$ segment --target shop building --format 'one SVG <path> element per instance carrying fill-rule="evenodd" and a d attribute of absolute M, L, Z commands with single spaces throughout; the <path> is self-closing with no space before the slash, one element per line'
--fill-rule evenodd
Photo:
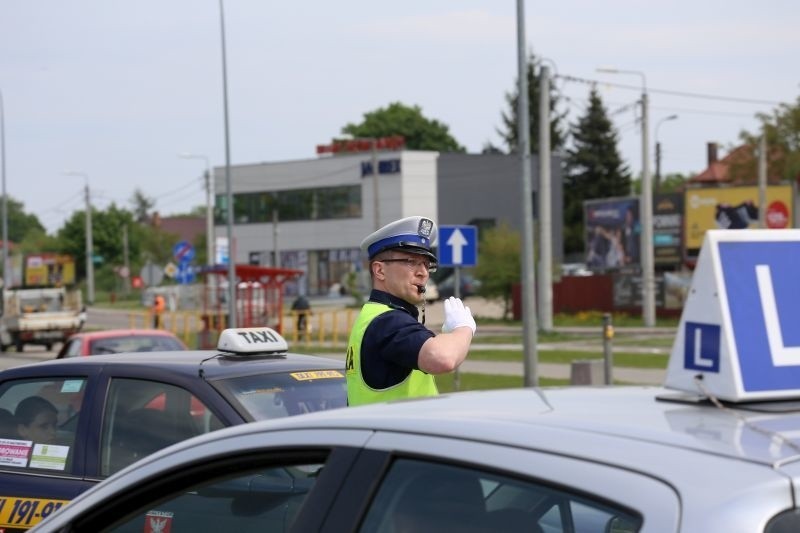
<path fill-rule="evenodd" d="M 359 244 L 365 236 L 379 227 L 399 218 L 420 215 L 431 217 L 440 225 L 474 224 L 485 227 L 505 221 L 514 229 L 520 229 L 521 215 L 519 158 L 513 155 L 493 154 L 481 155 L 455 154 L 397 149 L 373 153 L 369 151 L 333 155 L 304 160 L 232 165 L 230 171 L 234 209 L 233 254 L 234 262 L 302 269 L 307 274 L 295 285 L 287 287 L 287 296 L 299 292 L 311 295 L 327 294 L 351 272 L 359 272 L 365 267 Z M 219 259 L 227 256 L 227 226 L 225 168 L 217 166 L 214 170 L 216 195 L 215 230 Z M 561 252 L 562 188 L 559 162 L 554 157 L 552 197 L 554 259 L 560 262 Z M 534 198 L 538 189 L 538 160 L 535 156 L 531 158 Z M 372 174 L 373 161 L 378 165 L 377 189 Z"/>

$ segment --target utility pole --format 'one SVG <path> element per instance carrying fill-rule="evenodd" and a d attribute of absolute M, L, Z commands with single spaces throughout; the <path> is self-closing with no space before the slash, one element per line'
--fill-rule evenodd
<path fill-rule="evenodd" d="M 758 188 L 759 228 L 766 228 L 766 213 L 767 201 L 766 197 L 767 187 L 767 159 L 766 155 L 767 149 L 766 132 L 762 132 L 759 142 L 758 167 Z"/>
<path fill-rule="evenodd" d="M 642 163 L 643 167 L 642 192 L 640 201 L 642 232 L 641 260 L 642 264 L 642 281 L 643 285 L 642 292 L 643 320 L 646 327 L 655 327 L 656 318 L 654 258 L 653 241 L 653 205 L 652 182 L 649 163 L 649 144 L 648 97 L 644 75 L 642 74 L 643 83 L 642 102 Z"/>
<path fill-rule="evenodd" d="M 224 124 L 225 152 L 226 161 L 225 172 L 227 214 L 226 229 L 228 244 L 228 328 L 237 328 L 236 278 L 235 265 L 235 250 L 233 238 L 234 212 L 233 198 L 231 182 L 229 120 L 226 48 L 224 10 L 223 0 L 219 0 L 221 39 L 223 91 Z"/>
<path fill-rule="evenodd" d="M 279 214 L 277 209 L 273 209 L 273 215 L 272 219 L 273 225 L 273 261 L 274 267 L 279 268 L 281 267 L 279 244 Z"/>
<path fill-rule="evenodd" d="M 0 158 L 2 158 L 2 247 L 3 245 L 2 254 L 3 278 L 5 287 L 11 287 L 14 283 L 9 261 L 8 244 L 8 203 L 6 187 L 6 164 L 5 141 L 4 112 L 4 104 L 2 92 L 0 90 Z"/>
<path fill-rule="evenodd" d="M 607 68 L 597 68 L 598 72 L 617 74 L 633 74 L 641 77 L 642 85 L 641 105 L 642 147 L 642 183 L 640 199 L 641 249 L 640 257 L 642 276 L 642 313 L 644 325 L 648 327 L 654 326 L 656 321 L 655 288 L 653 237 L 653 208 L 652 181 L 649 163 L 649 142 L 648 97 L 646 85 L 646 78 L 644 72 L 633 70 L 623 70 Z"/>
<path fill-rule="evenodd" d="M 123 259 L 124 267 L 126 275 L 124 277 L 123 286 L 124 294 L 130 294 L 130 278 L 129 251 L 128 226 L 124 224 L 123 229 Z"/>
<path fill-rule="evenodd" d="M 87 281 L 87 300 L 89 304 L 93 304 L 95 299 L 94 274 L 93 246 L 92 223 L 92 210 L 90 198 L 90 192 L 87 178 L 85 189 L 86 215 L 86 259 Z"/>
<path fill-rule="evenodd" d="M 521 189 L 522 211 L 521 215 L 522 237 L 522 295 L 524 370 L 524 385 L 528 387 L 538 386 L 537 326 L 535 298 L 533 210 L 530 159 L 530 143 L 527 71 L 527 58 L 525 42 L 524 11 L 524 0 L 517 0 L 517 34 L 518 72 L 518 100 L 517 117 L 518 149 L 521 168 Z"/>
<path fill-rule="evenodd" d="M 206 263 L 209 267 L 215 264 L 214 249 L 214 230 L 213 207 L 213 173 L 211 166 L 207 164 L 207 169 L 205 178 L 206 196 L 206 238 L 207 242 L 206 250 L 207 258 Z"/>
<path fill-rule="evenodd" d="M 540 72 L 539 132 L 539 186 L 538 190 L 539 222 L 539 254 L 538 285 L 539 323 L 542 331 L 551 331 L 553 327 L 552 304 L 552 224 L 551 201 L 551 166 L 550 111 L 550 74 L 548 66 L 542 66 Z"/>

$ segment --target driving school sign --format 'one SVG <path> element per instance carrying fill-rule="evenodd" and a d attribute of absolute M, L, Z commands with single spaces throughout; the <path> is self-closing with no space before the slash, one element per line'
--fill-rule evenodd
<path fill-rule="evenodd" d="M 709 230 L 706 235 L 674 345 L 665 385 L 699 394 L 698 379 L 719 398 L 732 401 L 772 399 L 800 395 L 800 328 L 796 327 L 796 317 L 800 315 L 800 278 L 796 273 L 796 263 L 800 253 L 800 230 L 776 231 L 760 229 L 736 231 Z"/>

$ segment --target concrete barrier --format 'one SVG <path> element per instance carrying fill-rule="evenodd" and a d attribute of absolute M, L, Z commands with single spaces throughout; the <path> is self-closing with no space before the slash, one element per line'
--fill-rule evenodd
<path fill-rule="evenodd" d="M 601 359 L 591 359 L 589 360 L 575 360 L 571 362 L 570 375 L 570 381 L 571 385 L 605 385 L 605 372 L 604 361 Z"/>

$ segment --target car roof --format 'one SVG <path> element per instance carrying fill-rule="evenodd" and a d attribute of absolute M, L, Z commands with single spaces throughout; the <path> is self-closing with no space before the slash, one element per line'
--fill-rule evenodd
<path fill-rule="evenodd" d="M 776 469 L 783 465 L 800 461 L 800 439 L 795 430 L 800 424 L 800 406 L 789 412 L 770 413 L 689 401 L 670 390 L 659 387 L 616 386 L 610 387 L 529 388 L 463 392 L 325 411 L 285 419 L 254 423 L 251 427 L 228 428 L 222 431 L 254 432 L 279 429 L 353 429 L 417 434 L 493 443 L 513 447 L 537 449 L 649 471 L 675 468 L 675 464 L 662 466 L 653 458 L 693 453 Z"/>
<path fill-rule="evenodd" d="M 242 356 L 213 350 L 187 350 L 185 351 L 168 351 L 104 354 L 90 357 L 81 357 L 43 361 L 8 369 L 0 372 L 0 379 L 17 378 L 27 376 L 57 375 L 59 373 L 68 373 L 72 375 L 103 367 L 137 367 L 156 368 L 174 373 L 188 375 L 197 375 L 198 369 L 202 367 L 205 378 L 211 380 L 222 377 L 260 373 L 277 373 L 318 369 L 343 369 L 343 362 L 323 357 L 293 353 Z"/>

